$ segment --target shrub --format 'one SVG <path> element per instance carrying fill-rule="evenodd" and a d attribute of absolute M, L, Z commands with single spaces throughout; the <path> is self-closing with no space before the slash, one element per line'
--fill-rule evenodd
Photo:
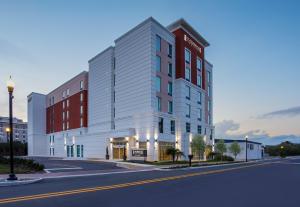
<path fill-rule="evenodd" d="M 44 170 L 44 165 L 34 161 L 35 160 L 19 158 L 14 158 L 14 163 L 16 167 L 24 168 L 28 168 L 33 171 L 40 171 Z M 9 158 L 1 157 L 0 155 L 0 164 L 6 164 L 6 165 L 10 163 L 10 159 Z"/>
<path fill-rule="evenodd" d="M 218 153 L 215 155 L 213 160 L 216 161 L 234 161 L 234 158 L 230 156 L 224 155 L 222 157 L 222 155 Z"/>

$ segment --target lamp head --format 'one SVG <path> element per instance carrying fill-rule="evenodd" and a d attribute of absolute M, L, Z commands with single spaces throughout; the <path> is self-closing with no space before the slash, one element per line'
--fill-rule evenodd
<path fill-rule="evenodd" d="M 9 92 L 13 92 L 14 90 L 15 84 L 12 80 L 11 75 L 9 79 L 7 82 L 8 93 Z"/>
<path fill-rule="evenodd" d="M 246 134 L 245 139 L 248 139 L 248 135 L 247 136 Z"/>
<path fill-rule="evenodd" d="M 8 127 L 7 126 L 5 130 L 8 134 L 10 132 L 10 128 Z"/>

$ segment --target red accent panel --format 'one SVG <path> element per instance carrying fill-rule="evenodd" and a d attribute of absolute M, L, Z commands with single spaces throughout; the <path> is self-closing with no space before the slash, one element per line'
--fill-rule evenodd
<path fill-rule="evenodd" d="M 82 114 L 83 122 L 83 127 L 87 127 L 87 117 L 88 97 L 86 89 L 69 97 L 51 106 L 46 109 L 46 134 L 63 131 L 63 110 L 65 113 L 65 129 L 66 131 L 67 122 L 68 120 L 69 124 L 69 130 L 73 129 L 80 128 L 80 117 L 81 119 L 80 111 L 80 107 L 82 104 L 83 108 L 83 116 Z M 83 95 L 83 101 L 81 104 L 80 98 L 80 94 L 82 93 Z M 67 120 L 67 111 L 69 111 L 69 119 Z M 63 101 L 65 101 L 65 109 L 63 109 Z M 67 107 L 67 100 L 69 100 L 69 107 Z"/>
<path fill-rule="evenodd" d="M 185 78 L 185 48 L 188 48 L 191 52 L 191 57 L 192 55 L 191 62 L 191 82 L 196 85 L 197 85 L 197 69 L 196 65 L 197 57 L 200 57 L 202 60 L 202 78 L 203 82 L 202 83 L 202 88 L 206 89 L 206 76 L 204 60 L 204 47 L 198 43 L 195 39 L 182 29 L 180 28 L 173 32 L 175 36 L 176 50 L 176 78 Z M 201 53 L 194 47 L 184 40 L 184 35 L 185 35 L 191 39 L 197 46 L 201 48 Z"/>

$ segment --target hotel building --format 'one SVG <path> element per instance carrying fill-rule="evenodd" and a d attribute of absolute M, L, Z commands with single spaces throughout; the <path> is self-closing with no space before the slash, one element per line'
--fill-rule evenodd
<path fill-rule="evenodd" d="M 145 151 L 146 159 L 150 161 L 171 159 L 166 154 L 166 149 L 170 147 L 176 147 L 187 155 L 191 153 L 190 143 L 194 135 L 199 134 L 203 135 L 207 144 L 213 145 L 214 141 L 213 110 L 213 80 L 212 65 L 205 58 L 205 48 L 210 45 L 198 32 L 183 19 L 177 21 L 166 27 L 150 17 L 117 39 L 114 45 L 104 50 L 88 61 L 89 67 L 88 72 L 83 72 L 57 88 L 48 94 L 31 93 L 28 97 L 28 141 L 29 155 L 81 158 L 105 158 L 107 153 L 110 159 L 122 159 L 125 154 L 128 159 L 138 159 L 137 151 L 141 150 Z"/>

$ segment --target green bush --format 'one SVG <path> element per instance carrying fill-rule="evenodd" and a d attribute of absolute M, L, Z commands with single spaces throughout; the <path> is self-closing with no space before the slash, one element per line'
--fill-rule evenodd
<path fill-rule="evenodd" d="M 234 161 L 234 158 L 230 156 L 224 155 L 222 156 L 221 154 L 217 154 L 215 155 L 213 160 L 216 161 Z"/>
<path fill-rule="evenodd" d="M 27 168 L 32 170 L 33 171 L 40 171 L 44 170 L 44 165 L 34 161 L 35 160 L 19 158 L 14 158 L 14 163 L 16 167 L 23 168 Z M 0 155 L 0 164 L 8 165 L 10 163 L 10 159 L 9 158 L 1 157 Z"/>

